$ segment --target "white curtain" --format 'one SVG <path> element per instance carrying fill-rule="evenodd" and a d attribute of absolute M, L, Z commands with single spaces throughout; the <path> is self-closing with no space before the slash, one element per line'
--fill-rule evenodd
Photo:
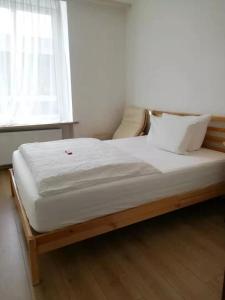
<path fill-rule="evenodd" d="M 0 126 L 11 126 L 16 125 L 67 122 L 72 121 L 71 85 L 70 80 L 69 53 L 66 2 L 57 0 L 0 0 Z"/>

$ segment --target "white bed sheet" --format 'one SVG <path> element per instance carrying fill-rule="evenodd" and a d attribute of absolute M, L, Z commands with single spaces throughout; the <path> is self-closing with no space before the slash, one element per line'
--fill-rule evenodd
<path fill-rule="evenodd" d="M 19 192 L 31 226 L 38 232 L 44 232 L 89 220 L 101 216 L 120 211 L 165 197 L 198 189 L 221 182 L 225 180 L 225 154 L 207 149 L 203 149 L 191 153 L 187 155 L 178 155 L 157 149 L 147 143 L 146 137 L 132 138 L 108 141 L 105 142 L 113 145 L 151 164 L 163 173 L 126 179 L 110 183 L 101 184 L 94 187 L 62 193 L 52 196 L 41 197 L 38 193 L 34 180 L 30 171 L 19 151 L 15 151 L 13 155 L 13 165 L 15 177 Z"/>

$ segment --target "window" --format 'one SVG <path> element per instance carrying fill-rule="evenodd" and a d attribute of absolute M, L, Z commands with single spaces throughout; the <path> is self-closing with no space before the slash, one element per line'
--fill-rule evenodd
<path fill-rule="evenodd" d="M 68 122 L 72 121 L 72 108 L 68 34 L 67 21 L 67 9 L 65 1 L 53 0 L 0 0 L 0 126 L 5 126 Z"/>

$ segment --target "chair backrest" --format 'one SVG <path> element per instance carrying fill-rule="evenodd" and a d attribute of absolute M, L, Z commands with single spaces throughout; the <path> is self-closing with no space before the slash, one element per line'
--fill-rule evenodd
<path fill-rule="evenodd" d="M 129 137 L 133 137 L 141 135 L 144 133 L 148 118 L 148 110 L 141 108 L 132 106 L 128 106 L 125 110 L 121 123 L 117 129 L 113 136 L 113 139 L 116 139 Z"/>

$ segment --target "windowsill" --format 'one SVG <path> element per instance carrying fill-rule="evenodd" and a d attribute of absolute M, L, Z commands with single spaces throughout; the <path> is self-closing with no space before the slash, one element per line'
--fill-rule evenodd
<path fill-rule="evenodd" d="M 78 121 L 75 121 L 71 122 L 57 123 L 35 124 L 27 125 L 23 125 L 1 126 L 0 124 L 0 132 L 6 132 L 17 131 L 34 130 L 41 129 L 48 129 L 61 128 L 64 126 L 68 125 L 72 125 L 79 124 L 79 122 Z"/>

